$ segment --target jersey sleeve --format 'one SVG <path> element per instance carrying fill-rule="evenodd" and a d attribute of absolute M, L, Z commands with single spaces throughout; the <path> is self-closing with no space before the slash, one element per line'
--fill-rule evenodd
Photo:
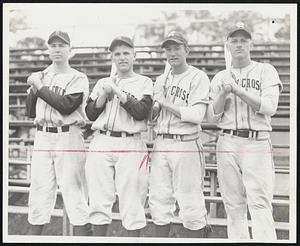
<path fill-rule="evenodd" d="M 143 96 L 148 95 L 152 97 L 153 95 L 153 83 L 151 79 L 150 78 L 146 78 L 146 79 L 144 83 L 143 95 Z"/>
<path fill-rule="evenodd" d="M 218 94 L 220 90 L 220 88 L 222 73 L 220 72 L 216 74 L 213 78 L 210 84 L 209 98 L 210 100 L 214 100 Z"/>
<path fill-rule="evenodd" d="M 273 65 L 266 63 L 265 62 L 264 67 L 262 73 L 262 80 L 261 89 L 262 91 L 267 88 L 273 86 L 277 85 L 279 86 L 279 90 L 281 93 L 282 89 L 282 82 L 281 82 L 277 71 Z"/>
<path fill-rule="evenodd" d="M 159 95 L 157 94 L 163 93 L 162 88 L 163 90 L 163 76 L 159 76 L 156 80 L 154 84 L 153 91 L 154 96 Z"/>
<path fill-rule="evenodd" d="M 193 106 L 197 104 L 202 103 L 207 104 L 209 101 L 209 90 L 210 82 L 208 77 L 205 73 L 201 73 L 199 72 L 193 80 L 192 82 L 191 80 L 191 87 L 190 92 L 188 98 L 188 106 Z"/>

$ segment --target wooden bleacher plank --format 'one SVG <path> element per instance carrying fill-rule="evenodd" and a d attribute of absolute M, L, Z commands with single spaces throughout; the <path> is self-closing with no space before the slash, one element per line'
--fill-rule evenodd
<path fill-rule="evenodd" d="M 27 194 L 29 191 L 29 187 L 19 186 L 9 186 L 8 189 L 9 192 L 14 193 L 20 193 Z M 289 207 L 290 203 L 290 200 L 286 199 L 273 199 L 272 201 L 272 205 L 275 206 L 285 207 Z M 205 201 L 209 203 L 223 203 L 223 200 L 221 196 L 204 196 Z M 57 195 L 61 195 L 61 190 L 57 189 Z M 149 209 L 145 208 L 146 212 L 150 212 Z"/>
<path fill-rule="evenodd" d="M 290 56 L 288 55 L 274 56 L 252 55 L 254 56 L 251 56 L 252 60 L 256 60 L 258 61 L 263 60 L 263 61 L 267 60 L 272 61 L 285 61 L 289 62 L 290 60 Z M 74 56 L 74 57 L 70 59 L 70 64 L 76 63 L 78 62 L 82 63 L 83 62 L 95 62 L 97 61 L 103 63 L 111 63 L 111 59 L 109 58 L 96 58 L 88 57 L 76 58 L 76 56 Z M 16 64 L 20 64 L 24 63 L 27 64 L 28 62 L 33 63 L 46 63 L 48 64 L 52 62 L 49 58 L 43 60 L 34 58 L 34 59 L 29 60 L 11 59 L 9 61 L 11 65 Z M 218 57 L 212 56 L 212 57 L 200 55 L 199 56 L 189 55 L 187 58 L 188 61 L 195 60 L 212 60 L 216 61 L 219 60 L 225 62 L 225 60 L 224 56 L 216 56 Z M 148 58 L 142 57 L 138 57 L 136 61 L 136 63 L 143 63 L 146 61 L 150 62 L 159 61 L 160 64 L 162 60 L 164 63 L 167 59 L 164 57 L 152 57 Z"/>
<path fill-rule="evenodd" d="M 23 214 L 28 214 L 28 207 L 18 206 L 8 206 L 8 213 Z M 52 216 L 57 217 L 63 217 L 63 210 L 61 209 L 53 209 L 52 213 L 51 214 Z"/>
<path fill-rule="evenodd" d="M 93 68 L 98 69 L 100 70 L 104 68 L 109 69 L 111 68 L 111 62 L 107 62 L 109 63 L 93 64 L 73 64 L 72 67 L 79 70 L 85 68 Z M 9 68 L 10 74 L 14 74 L 11 72 L 16 71 L 18 71 L 23 70 L 21 71 L 27 70 L 32 71 L 34 70 L 39 71 L 44 69 L 48 66 L 44 65 L 38 65 L 34 66 L 30 65 L 25 65 L 27 66 L 17 67 L 12 67 L 12 66 Z M 213 68 L 217 70 L 220 70 L 225 69 L 225 63 L 223 64 L 209 64 L 201 62 L 199 63 L 190 63 L 188 64 L 196 67 L 200 67 L 203 69 L 209 69 Z M 141 67 L 149 66 L 152 67 L 164 68 L 165 63 L 143 63 L 135 62 L 134 64 L 134 68 Z M 279 64 L 275 65 L 273 64 L 275 68 L 279 69 L 282 68 L 289 68 L 291 64 Z"/>

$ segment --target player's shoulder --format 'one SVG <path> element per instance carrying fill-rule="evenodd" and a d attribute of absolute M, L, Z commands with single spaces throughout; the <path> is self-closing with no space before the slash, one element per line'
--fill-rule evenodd
<path fill-rule="evenodd" d="M 227 76 L 228 71 L 226 69 L 222 69 L 224 70 L 221 70 L 214 75 L 213 78 L 214 79 L 223 78 L 221 77 Z"/>
<path fill-rule="evenodd" d="M 260 63 L 261 65 L 259 66 L 262 66 L 263 71 L 266 71 L 277 72 L 276 68 L 271 64 L 269 63 Z"/>
<path fill-rule="evenodd" d="M 199 78 L 208 78 L 208 77 L 207 73 L 202 70 L 191 65 L 189 65 L 189 70 L 188 70 L 191 76 L 192 75 L 193 77 L 197 76 Z"/>
<path fill-rule="evenodd" d="M 141 81 L 147 82 L 152 81 L 151 78 L 148 77 L 137 73 L 135 73 L 133 77 L 135 79 Z"/>
<path fill-rule="evenodd" d="M 85 73 L 81 72 L 78 70 L 74 68 L 71 68 L 71 69 L 70 73 L 74 76 L 78 77 L 79 78 L 88 79 L 87 75 Z"/>
<path fill-rule="evenodd" d="M 192 77 L 197 78 L 199 78 L 195 81 L 209 81 L 209 77 L 208 77 L 207 73 L 202 70 L 191 65 L 189 65 L 189 72 Z"/>

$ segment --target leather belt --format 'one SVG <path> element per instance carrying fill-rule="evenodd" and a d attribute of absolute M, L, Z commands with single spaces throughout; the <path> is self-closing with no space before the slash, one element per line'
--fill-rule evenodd
<path fill-rule="evenodd" d="M 223 131 L 221 132 L 228 134 L 241 137 L 246 138 L 257 138 L 259 131 L 247 130 L 235 130 L 227 129 L 223 129 Z"/>
<path fill-rule="evenodd" d="M 69 126 L 67 125 L 59 127 L 47 127 L 39 125 L 37 125 L 37 130 L 40 131 L 55 133 L 64 132 L 68 132 L 69 130 Z"/>
<path fill-rule="evenodd" d="M 198 134 L 187 135 L 173 134 L 164 134 L 161 133 L 157 134 L 157 136 L 162 138 L 165 139 L 172 139 L 182 141 L 191 141 L 195 140 L 199 138 Z"/>
<path fill-rule="evenodd" d="M 114 137 L 131 137 L 135 135 L 133 134 L 132 134 L 125 132 L 121 132 L 107 131 L 99 130 L 100 133 L 106 135 Z"/>

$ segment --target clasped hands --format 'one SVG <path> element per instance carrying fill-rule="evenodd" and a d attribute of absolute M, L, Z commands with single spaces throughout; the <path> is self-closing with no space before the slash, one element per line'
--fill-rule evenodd
<path fill-rule="evenodd" d="M 229 72 L 226 76 L 221 79 L 220 90 L 226 93 L 230 93 L 231 92 L 235 94 L 239 91 L 240 87 L 236 82 L 235 80 Z"/>
<path fill-rule="evenodd" d="M 98 92 L 98 97 L 103 96 L 104 96 L 109 100 L 111 100 L 116 93 L 118 89 L 116 85 L 113 80 L 114 79 L 109 79 L 111 80 L 108 80 L 103 83 L 102 84 L 100 90 Z"/>
<path fill-rule="evenodd" d="M 27 80 L 27 84 L 29 84 L 32 88 L 34 92 L 35 92 L 41 88 L 42 87 L 43 87 L 42 79 L 43 77 L 43 73 L 41 72 L 35 72 L 33 73 L 29 76 Z"/>

